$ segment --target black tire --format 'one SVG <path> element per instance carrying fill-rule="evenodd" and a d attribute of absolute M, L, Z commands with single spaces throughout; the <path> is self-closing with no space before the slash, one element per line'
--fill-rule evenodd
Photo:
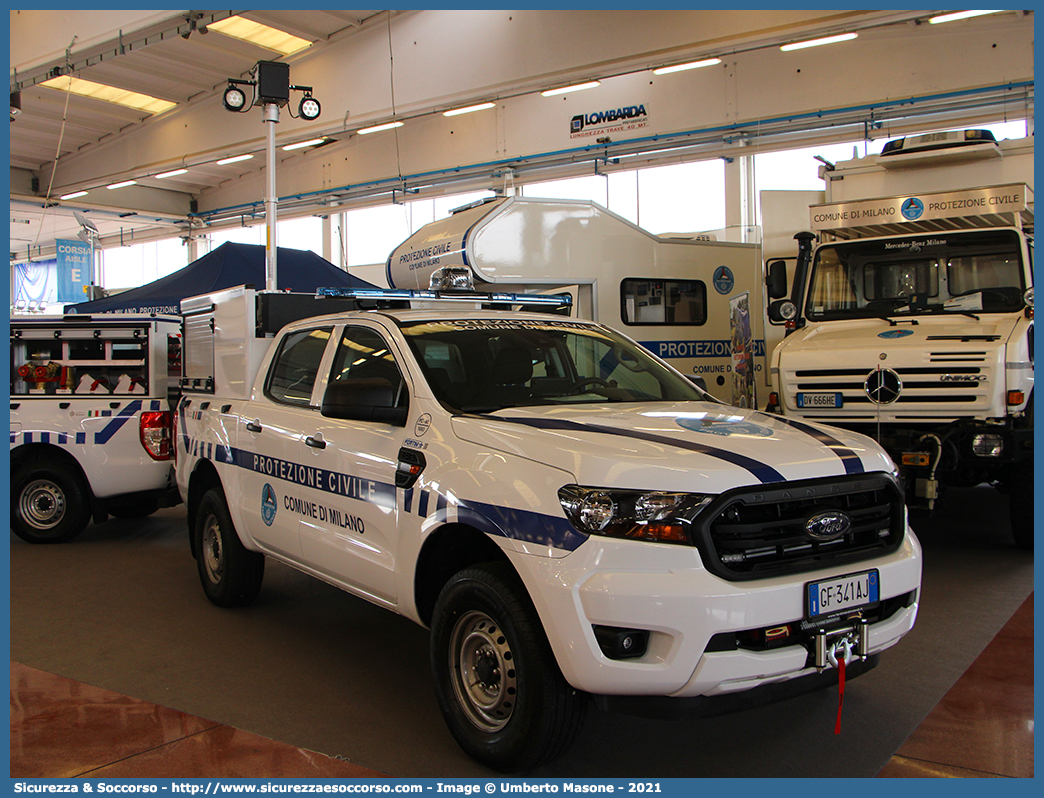
<path fill-rule="evenodd" d="M 12 478 L 12 529 L 18 537 L 30 543 L 62 543 L 73 539 L 83 531 L 91 517 L 90 490 L 82 474 L 73 466 L 58 460 L 31 460 L 19 468 Z"/>
<path fill-rule="evenodd" d="M 587 696 L 573 689 L 562 676 L 531 601 L 511 568 L 504 563 L 492 563 L 465 569 L 450 579 L 441 592 L 433 614 L 430 656 L 438 703 L 448 727 L 462 749 L 477 761 L 501 772 L 527 771 L 557 759 L 570 747 L 580 730 L 587 708 Z"/>
<path fill-rule="evenodd" d="M 265 559 L 262 554 L 247 550 L 242 544 L 232 522 L 223 493 L 216 488 L 208 491 L 201 499 L 194 527 L 196 561 L 200 579 L 205 594 L 212 603 L 222 607 L 236 607 L 248 605 L 256 599 L 263 581 Z"/>
<path fill-rule="evenodd" d="M 111 502 L 107 507 L 107 512 L 115 518 L 128 519 L 138 519 L 147 517 L 156 512 L 159 508 L 159 504 L 157 499 L 154 498 L 150 499 L 142 499 L 126 503 Z"/>
<path fill-rule="evenodd" d="M 1008 498 L 1011 529 L 1016 546 L 1020 548 L 1030 550 L 1034 550 L 1034 507 L 1033 468 L 1031 463 L 1023 465 L 1008 487 Z"/>

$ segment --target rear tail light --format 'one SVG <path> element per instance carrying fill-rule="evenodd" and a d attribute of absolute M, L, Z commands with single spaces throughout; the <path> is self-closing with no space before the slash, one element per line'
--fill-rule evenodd
<path fill-rule="evenodd" d="M 152 459 L 160 461 L 170 460 L 173 454 L 172 441 L 172 413 L 168 411 L 147 411 L 140 414 L 140 438 L 142 446 Z"/>

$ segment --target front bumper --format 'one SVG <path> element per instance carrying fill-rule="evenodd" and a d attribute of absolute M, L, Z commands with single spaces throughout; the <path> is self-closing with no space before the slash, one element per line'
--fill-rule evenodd
<path fill-rule="evenodd" d="M 799 625 L 805 614 L 805 586 L 808 582 L 874 568 L 880 572 L 881 600 L 905 597 L 886 619 L 870 624 L 868 653 L 872 656 L 892 646 L 913 627 L 917 615 L 921 570 L 921 547 L 908 527 L 901 548 L 887 556 L 809 573 L 740 582 L 727 581 L 710 573 L 702 564 L 695 548 L 594 537 L 566 558 L 552 559 L 508 552 L 534 602 L 563 675 L 573 687 L 596 695 L 696 697 L 736 693 L 817 673 L 803 643 L 765 650 L 721 650 L 720 641 L 748 632 L 783 625 Z M 649 631 L 646 653 L 633 659 L 611 659 L 601 650 L 594 632 L 595 625 Z"/>

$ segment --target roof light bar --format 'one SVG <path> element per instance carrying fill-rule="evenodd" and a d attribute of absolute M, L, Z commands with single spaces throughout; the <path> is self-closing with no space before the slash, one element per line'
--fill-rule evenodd
<path fill-rule="evenodd" d="M 936 16 L 929 19 L 929 24 L 938 24 L 985 15 L 999 13 L 999 10 L 966 10 Z"/>
<path fill-rule="evenodd" d="M 787 44 L 780 47 L 782 51 L 790 51 L 825 45 L 839 42 L 852 40 L 858 37 L 857 33 L 848 33 L 825 37 L 817 39 Z"/>
<path fill-rule="evenodd" d="M 692 62 L 661 67 L 653 70 L 653 75 L 662 75 L 710 66 L 716 65 L 722 63 L 720 58 L 715 57 Z"/>
<path fill-rule="evenodd" d="M 571 306 L 573 298 L 568 294 L 538 294 L 467 292 L 445 292 L 434 290 L 410 289 L 358 289 L 334 287 L 316 289 L 316 298 L 333 297 L 380 300 L 413 300 L 424 301 L 504 303 L 530 305 Z"/>
<path fill-rule="evenodd" d="M 600 81 L 594 80 L 588 82 L 561 87 L 546 90 L 541 92 L 543 96 L 548 97 L 575 91 L 583 90 L 593 88 L 600 85 Z"/>

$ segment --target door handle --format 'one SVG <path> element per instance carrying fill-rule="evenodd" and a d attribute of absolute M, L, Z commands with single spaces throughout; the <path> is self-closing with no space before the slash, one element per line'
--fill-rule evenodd
<path fill-rule="evenodd" d="M 246 423 L 246 429 L 251 432 L 259 433 L 263 430 L 259 419 L 255 419 L 254 421 Z"/>
<path fill-rule="evenodd" d="M 305 438 L 305 444 L 312 448 L 321 449 L 325 449 L 327 445 L 320 432 L 315 435 L 317 436 L 310 436 Z"/>

